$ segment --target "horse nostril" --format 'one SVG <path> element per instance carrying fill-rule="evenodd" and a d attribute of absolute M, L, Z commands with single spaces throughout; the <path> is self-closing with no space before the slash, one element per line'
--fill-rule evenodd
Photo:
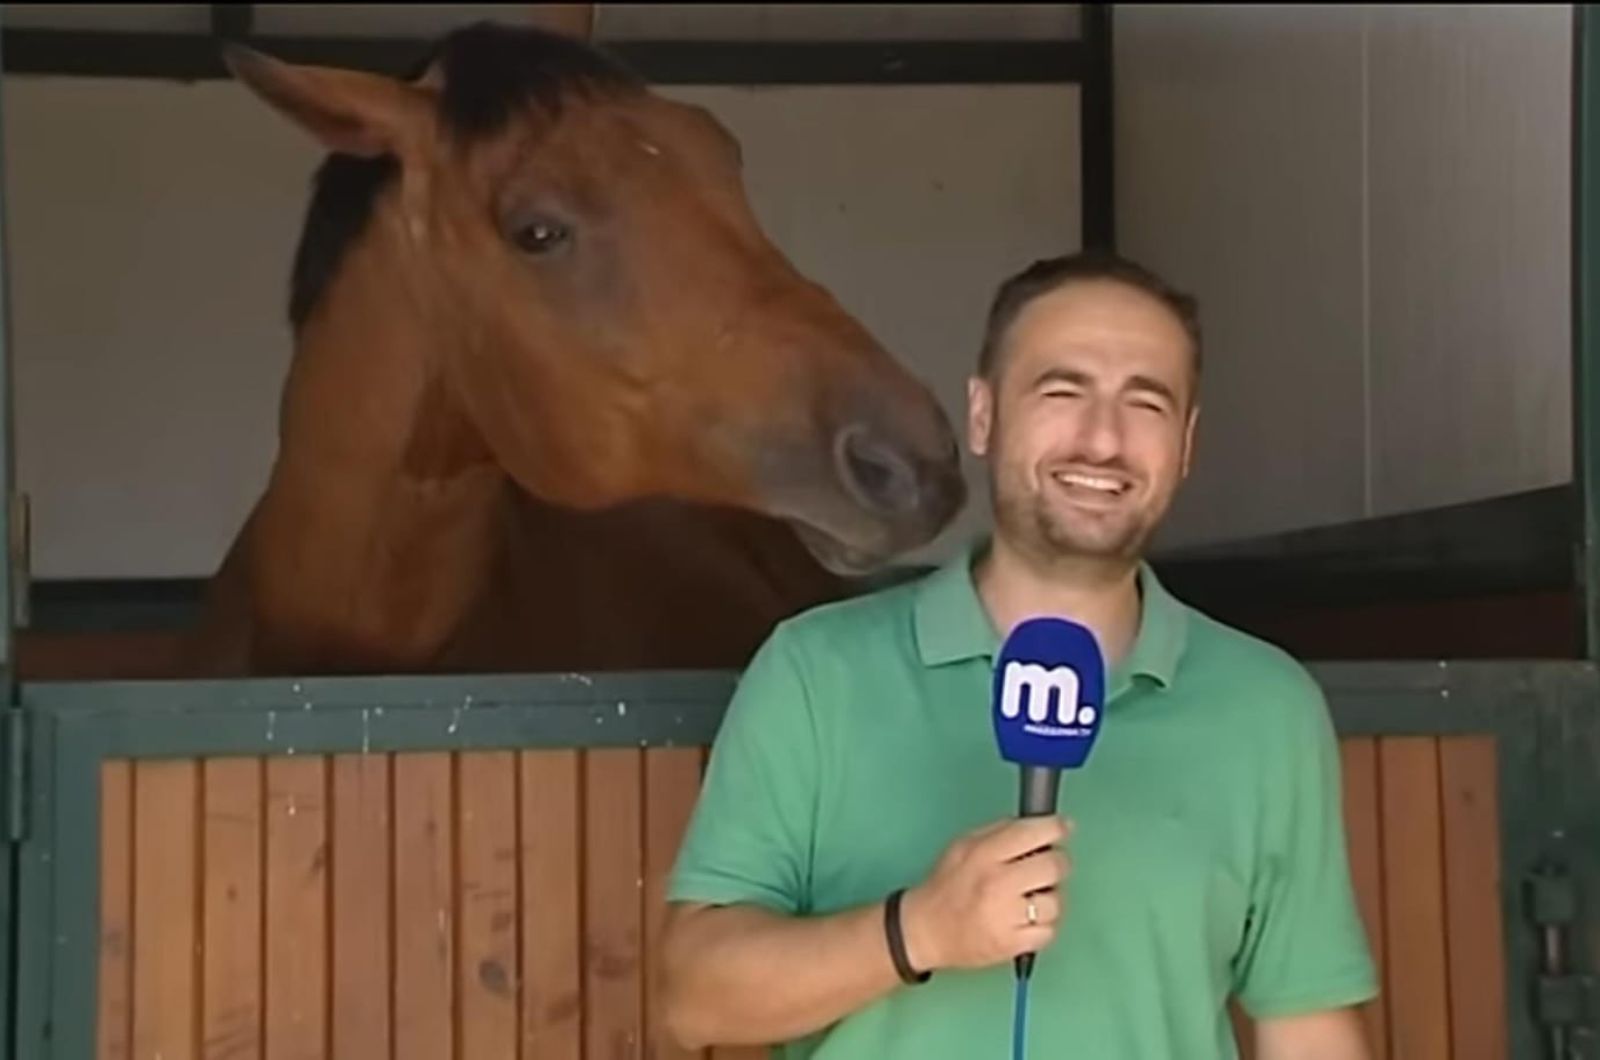
<path fill-rule="evenodd" d="M 911 462 L 890 444 L 873 436 L 866 428 L 852 427 L 841 434 L 837 450 L 840 472 L 845 483 L 863 504 L 871 509 L 897 514 L 913 511 L 919 504 L 919 485 L 917 473 Z"/>

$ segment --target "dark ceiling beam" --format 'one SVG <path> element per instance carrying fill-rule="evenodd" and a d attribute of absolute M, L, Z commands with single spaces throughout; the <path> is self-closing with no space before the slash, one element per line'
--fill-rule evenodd
<path fill-rule="evenodd" d="M 1083 244 L 1086 249 L 1109 251 L 1115 249 L 1114 140 L 1112 59 L 1112 4 L 1097 3 L 1082 5 L 1085 70 L 1079 95 L 1080 109 L 1079 125 L 1082 147 L 1081 223 Z"/>
<path fill-rule="evenodd" d="M 658 84 L 756 84 L 1079 83 L 1087 66 L 1082 43 L 1074 41 L 945 42 L 854 42 L 619 41 L 600 44 L 647 79 Z M 4 72 L 10 74 L 142 78 L 194 81 L 228 78 L 215 37 L 205 35 L 16 28 L 3 30 Z M 250 35 L 250 46 L 286 60 L 365 69 L 399 75 L 411 70 L 429 51 L 433 41 L 395 38 L 344 38 Z"/>

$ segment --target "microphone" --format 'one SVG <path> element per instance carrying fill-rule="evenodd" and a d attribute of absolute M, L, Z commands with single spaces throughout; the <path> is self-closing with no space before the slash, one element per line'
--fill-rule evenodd
<path fill-rule="evenodd" d="M 1056 812 L 1061 769 L 1077 769 L 1085 763 L 1099 732 L 1105 699 L 1105 661 L 1095 635 L 1083 625 L 1056 617 L 1038 617 L 1021 622 L 1006 639 L 997 658 L 993 679 L 993 723 L 1001 757 L 1020 766 L 1018 816 L 1045 816 Z M 1013 960 L 1019 979 L 1030 976 L 1035 954 L 1025 952 Z"/>

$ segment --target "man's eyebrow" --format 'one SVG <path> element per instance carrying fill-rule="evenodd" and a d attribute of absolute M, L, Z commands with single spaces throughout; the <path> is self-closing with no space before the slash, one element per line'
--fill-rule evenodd
<path fill-rule="evenodd" d="M 1089 376 L 1082 371 L 1060 366 L 1048 366 L 1038 373 L 1033 382 L 1033 387 L 1037 388 L 1052 383 L 1065 383 L 1082 386 L 1087 386 L 1090 381 Z"/>
<path fill-rule="evenodd" d="M 1155 393 L 1165 398 L 1175 406 L 1179 404 L 1178 397 L 1171 387 L 1159 380 L 1145 375 L 1135 375 L 1129 379 L 1128 389 Z"/>
<path fill-rule="evenodd" d="M 1035 389 L 1053 383 L 1062 383 L 1080 386 L 1088 386 L 1091 382 L 1089 375 L 1079 370 L 1060 366 L 1051 366 L 1042 370 L 1036 377 L 1033 384 Z M 1179 404 L 1178 397 L 1171 387 L 1159 379 L 1141 374 L 1137 374 L 1129 378 L 1126 389 L 1133 391 L 1141 391 L 1156 394 L 1163 397 L 1175 406 Z"/>

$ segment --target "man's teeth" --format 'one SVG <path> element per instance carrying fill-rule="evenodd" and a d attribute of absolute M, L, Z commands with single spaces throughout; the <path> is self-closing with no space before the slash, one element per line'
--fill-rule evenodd
<path fill-rule="evenodd" d="M 1055 473 L 1052 477 L 1061 484 L 1076 486 L 1113 494 L 1121 493 L 1124 489 L 1124 485 L 1121 481 L 1114 479 L 1075 473 Z"/>

